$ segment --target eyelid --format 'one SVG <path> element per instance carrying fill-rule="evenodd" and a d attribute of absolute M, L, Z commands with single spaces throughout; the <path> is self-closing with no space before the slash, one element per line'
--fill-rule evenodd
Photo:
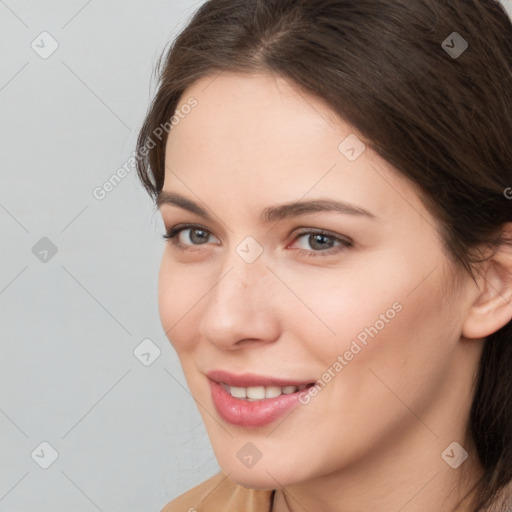
<path fill-rule="evenodd" d="M 307 234 L 312 235 L 318 234 L 319 235 L 323 235 L 328 237 L 333 238 L 343 243 L 349 244 L 353 244 L 353 240 L 346 236 L 333 232 L 329 230 L 318 228 L 298 228 L 303 230 L 295 234 L 295 238 L 297 238 Z"/>

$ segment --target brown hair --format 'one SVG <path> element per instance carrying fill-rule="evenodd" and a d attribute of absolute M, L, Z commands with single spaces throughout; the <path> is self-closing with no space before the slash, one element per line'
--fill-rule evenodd
<path fill-rule="evenodd" d="M 366 138 L 366 143 L 412 182 L 426 207 L 438 219 L 447 254 L 473 277 L 474 264 L 483 261 L 477 250 L 482 247 L 495 248 L 512 241 L 505 238 L 504 226 L 512 219 L 512 132 L 512 24 L 504 8 L 494 0 L 210 0 L 201 5 L 159 63 L 159 86 L 138 138 L 137 172 L 144 187 L 154 199 L 163 188 L 166 134 L 155 143 L 154 133 L 171 119 L 185 89 L 199 78 L 226 70 L 238 72 L 273 72 L 289 79 L 317 97 L 324 99 L 332 109 Z M 498 502 L 499 494 L 512 479 L 512 321 L 486 339 L 477 375 L 466 438 L 474 441 L 484 474 L 478 486 L 474 508 L 476 512 Z M 449 50 L 464 50 L 463 40 L 469 45 L 460 55 Z"/>

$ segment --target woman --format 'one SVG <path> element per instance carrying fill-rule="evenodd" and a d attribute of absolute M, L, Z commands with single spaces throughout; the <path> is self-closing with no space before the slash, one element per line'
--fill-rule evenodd
<path fill-rule="evenodd" d="M 222 471 L 169 503 L 163 511 L 351 511 L 510 511 L 512 471 L 512 25 L 502 6 L 491 0 L 212 0 L 202 5 L 165 55 L 157 93 L 138 138 L 138 174 L 160 211 L 168 233 L 158 281 L 161 323 L 178 355 Z"/>

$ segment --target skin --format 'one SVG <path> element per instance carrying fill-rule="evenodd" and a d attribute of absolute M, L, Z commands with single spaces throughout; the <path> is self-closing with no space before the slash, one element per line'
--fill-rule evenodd
<path fill-rule="evenodd" d="M 485 337 L 511 320 L 512 308 L 505 307 L 512 288 L 502 269 L 511 269 L 510 260 L 484 268 L 476 283 L 466 274 L 456 284 L 452 277 L 459 271 L 444 252 L 436 221 L 426 210 L 409 181 L 369 148 L 352 163 L 337 148 L 350 133 L 365 138 L 333 113 L 327 104 L 282 77 L 266 74 L 245 75 L 225 72 L 196 81 L 182 96 L 178 109 L 194 96 L 199 104 L 171 130 L 167 143 L 164 191 L 178 193 L 197 203 L 211 214 L 211 221 L 169 203 L 159 207 L 166 230 L 183 223 L 195 223 L 208 230 L 203 244 L 193 231 L 185 229 L 176 240 L 185 248 L 181 251 L 167 240 L 159 275 L 159 306 L 162 325 L 179 357 L 190 390 L 197 403 L 221 469 L 235 482 L 254 489 L 276 489 L 274 512 L 313 510 L 343 512 L 452 511 L 482 472 L 473 446 L 465 444 L 463 434 L 472 398 L 472 384 Z M 403 307 L 309 403 L 293 410 L 287 417 L 260 428 L 246 428 L 226 423 L 214 409 L 206 372 L 215 369 L 316 382 L 343 355 L 360 332 L 373 324 L 397 302 Z M 259 219 L 264 208 L 286 202 L 323 198 L 345 201 L 370 211 L 377 220 L 334 212 L 317 212 L 269 223 Z M 301 228 L 329 230 L 341 239 L 352 240 L 352 247 L 341 247 L 334 238 L 326 239 L 338 252 L 325 256 L 310 235 L 297 236 Z M 467 460 L 455 471 L 440 455 L 455 440 L 470 454 Z M 247 236 L 252 236 L 264 252 L 250 265 L 235 250 Z M 236 454 L 247 442 L 252 442 L 263 456 L 251 469 L 242 464 Z M 458 487 L 462 470 L 468 478 Z M 301 248 L 316 255 L 301 254 Z"/>

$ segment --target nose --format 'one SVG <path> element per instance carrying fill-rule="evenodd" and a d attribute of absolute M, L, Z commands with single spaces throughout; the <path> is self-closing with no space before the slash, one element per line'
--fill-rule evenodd
<path fill-rule="evenodd" d="M 217 347 L 226 350 L 235 350 L 249 345 L 271 343 L 278 339 L 280 326 L 278 302 L 279 293 L 276 287 L 276 278 L 266 266 L 264 258 L 260 257 L 255 262 L 247 263 L 235 253 L 230 258 L 226 258 L 222 270 L 218 275 L 212 288 L 205 298 L 205 308 L 199 324 L 199 330 L 201 335 Z"/>

